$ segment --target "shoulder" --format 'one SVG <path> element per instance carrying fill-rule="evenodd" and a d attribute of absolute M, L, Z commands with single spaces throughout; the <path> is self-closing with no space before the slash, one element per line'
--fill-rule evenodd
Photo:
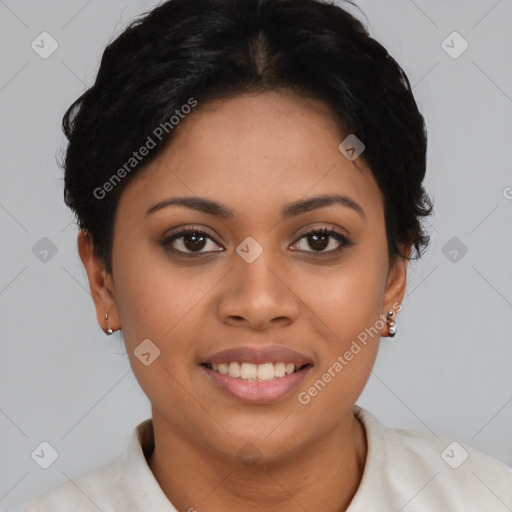
<path fill-rule="evenodd" d="M 88 471 L 53 488 L 20 506 L 13 512 L 70 512 L 96 512 L 100 510 L 104 512 L 112 512 L 119 509 L 120 504 L 123 511 L 130 512 L 132 509 L 127 501 L 128 497 L 123 489 L 124 482 L 123 473 L 124 469 L 122 455 L 108 463 Z"/>
<path fill-rule="evenodd" d="M 417 511 L 430 510 L 435 506 L 455 511 L 479 511 L 483 510 L 508 511 L 512 510 L 512 469 L 502 462 L 483 453 L 465 443 L 429 432 L 386 427 L 381 424 L 374 416 L 364 409 L 356 407 L 355 414 L 363 423 L 367 432 L 368 446 L 368 454 L 367 461 L 368 475 L 363 474 L 363 484 L 365 478 L 377 482 L 383 494 L 400 509 Z M 366 485 L 373 484 L 367 480 Z"/>

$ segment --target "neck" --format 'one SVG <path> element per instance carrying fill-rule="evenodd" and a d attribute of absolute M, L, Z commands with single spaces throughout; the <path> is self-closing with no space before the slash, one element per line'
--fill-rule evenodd
<path fill-rule="evenodd" d="M 223 456 L 211 450 L 199 446 L 183 436 L 153 409 L 153 422 L 155 437 L 155 450 L 148 460 L 148 464 L 163 491 L 177 510 L 208 512 L 243 510 L 249 512 L 265 510 L 269 512 L 295 512 L 307 510 L 321 510 L 327 512 L 338 512 L 345 511 L 357 490 L 363 474 L 367 451 L 365 429 L 352 412 L 329 435 L 322 438 L 319 442 L 284 460 L 267 462 L 262 459 L 255 464 L 246 465 Z"/>

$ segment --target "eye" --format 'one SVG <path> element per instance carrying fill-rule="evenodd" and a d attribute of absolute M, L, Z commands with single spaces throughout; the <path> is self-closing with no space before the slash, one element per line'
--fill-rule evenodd
<path fill-rule="evenodd" d="M 196 253 L 220 252 L 225 249 L 216 249 L 201 251 L 208 245 L 208 241 L 213 241 L 217 246 L 217 243 L 213 237 L 208 233 L 198 228 L 187 228 L 173 234 L 162 241 L 162 245 L 168 250 L 175 253 L 179 253 L 186 255 Z"/>
<path fill-rule="evenodd" d="M 306 252 L 310 252 L 314 257 L 319 257 L 331 255 L 339 253 L 343 248 L 352 245 L 348 238 L 332 228 L 323 227 L 321 228 L 314 228 L 306 232 L 295 245 L 299 244 L 301 240 L 306 239 L 309 246 L 313 248 L 313 251 L 304 250 Z M 325 249 L 332 245 L 332 239 L 338 242 L 333 244 L 338 247 L 327 251 Z"/>
<path fill-rule="evenodd" d="M 225 249 L 216 249 L 204 250 L 208 245 L 209 241 L 218 247 L 218 244 L 212 235 L 201 229 L 190 227 L 174 233 L 164 239 L 161 243 L 168 251 L 186 256 L 197 254 L 203 254 L 222 251 Z M 314 250 L 298 249 L 311 253 L 314 257 L 331 256 L 340 252 L 344 248 L 352 245 L 348 238 L 332 228 L 322 227 L 312 229 L 303 234 L 295 246 L 300 245 L 301 240 L 307 240 L 308 245 Z M 330 250 L 325 249 L 333 245 L 333 240 L 337 242 L 337 247 Z"/>

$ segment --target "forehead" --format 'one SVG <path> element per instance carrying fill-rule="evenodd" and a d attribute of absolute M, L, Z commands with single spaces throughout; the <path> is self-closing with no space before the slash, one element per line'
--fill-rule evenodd
<path fill-rule="evenodd" d="M 200 104 L 178 124 L 169 145 L 132 181 L 123 194 L 120 204 L 129 202 L 132 209 L 143 209 L 158 201 L 174 195 L 202 196 L 217 200 L 242 213 L 257 214 L 263 208 L 270 208 L 308 196 L 330 193 L 345 194 L 364 206 L 366 210 L 382 207 L 381 193 L 371 173 L 360 158 L 352 162 L 339 151 L 338 146 L 346 135 L 342 134 L 331 111 L 323 102 L 280 93 L 256 93 Z"/>

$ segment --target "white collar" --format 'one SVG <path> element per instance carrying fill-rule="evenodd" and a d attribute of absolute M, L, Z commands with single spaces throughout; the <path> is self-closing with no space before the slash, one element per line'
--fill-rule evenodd
<path fill-rule="evenodd" d="M 175 508 L 165 495 L 152 472 L 147 462 L 147 458 L 154 451 L 154 434 L 152 418 L 149 418 L 137 425 L 132 431 L 128 445 L 124 455 L 124 470 L 129 492 L 137 508 L 142 511 L 150 510 L 156 512 L 177 512 Z M 376 437 L 380 424 L 377 419 L 366 410 L 356 405 L 353 408 L 354 413 L 362 422 L 366 432 L 368 450 L 362 479 L 359 487 L 347 512 L 354 506 L 358 504 L 358 496 L 365 495 L 369 485 L 374 485 L 379 472 L 380 460 L 375 460 L 374 453 L 374 444 L 379 442 Z"/>
<path fill-rule="evenodd" d="M 128 485 L 128 491 L 138 510 L 142 511 L 163 512 L 177 512 L 175 508 L 168 499 L 161 488 L 147 463 L 146 457 L 150 455 L 154 448 L 154 435 L 152 419 L 150 418 L 142 422 L 133 429 L 127 448 L 124 454 L 124 466 L 125 478 Z"/>

